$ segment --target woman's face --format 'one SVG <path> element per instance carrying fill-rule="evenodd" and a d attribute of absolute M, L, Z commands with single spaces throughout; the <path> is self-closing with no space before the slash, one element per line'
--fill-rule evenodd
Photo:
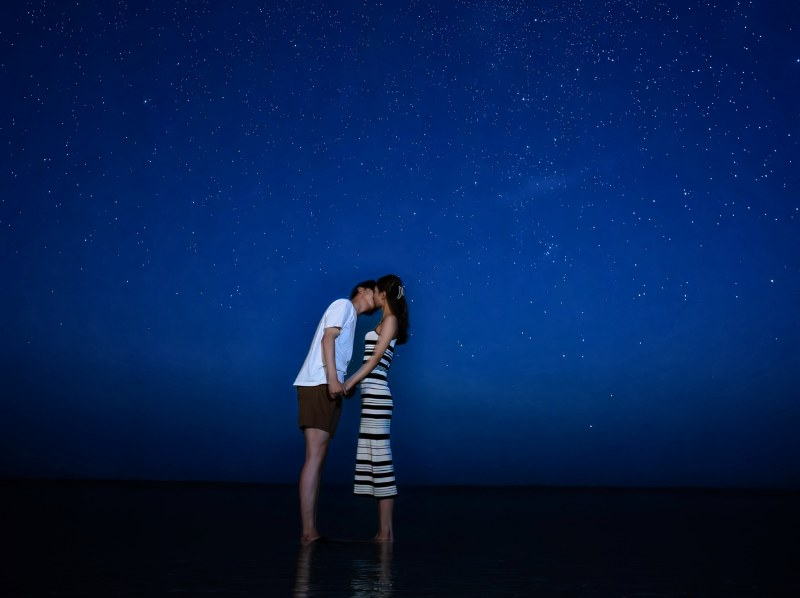
<path fill-rule="evenodd" d="M 376 288 L 374 294 L 374 303 L 376 308 L 381 308 L 384 306 L 386 299 L 386 291 L 381 291 Z"/>

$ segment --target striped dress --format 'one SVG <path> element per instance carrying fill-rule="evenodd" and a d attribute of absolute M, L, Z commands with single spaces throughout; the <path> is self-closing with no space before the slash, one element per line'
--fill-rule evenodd
<path fill-rule="evenodd" d="M 392 398 L 388 385 L 388 371 L 392 360 L 395 343 L 394 338 L 385 351 L 378 365 L 361 381 L 361 419 L 358 442 L 355 475 L 354 494 L 370 496 L 378 499 L 394 497 L 397 493 L 390 442 L 390 429 L 393 406 Z M 373 355 L 378 336 L 377 332 L 370 330 L 365 337 L 364 362 Z"/>

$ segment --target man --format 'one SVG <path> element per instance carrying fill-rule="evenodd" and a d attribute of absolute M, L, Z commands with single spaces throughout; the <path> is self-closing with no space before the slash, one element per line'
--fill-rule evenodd
<path fill-rule="evenodd" d="M 305 361 L 294 383 L 297 388 L 299 412 L 298 423 L 305 436 L 306 456 L 300 477 L 299 488 L 302 528 L 301 543 L 307 544 L 322 538 L 316 527 L 316 514 L 321 475 L 329 444 L 334 435 L 341 415 L 344 377 L 352 354 L 354 335 L 357 316 L 375 311 L 373 295 L 376 283 L 373 279 L 355 285 L 349 299 L 338 299 L 327 308 L 320 321 Z"/>

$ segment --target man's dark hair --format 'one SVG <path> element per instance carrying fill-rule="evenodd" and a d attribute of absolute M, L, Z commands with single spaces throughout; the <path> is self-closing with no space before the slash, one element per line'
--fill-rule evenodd
<path fill-rule="evenodd" d="M 375 289 L 377 285 L 376 280 L 368 280 L 359 283 L 353 287 L 350 296 L 351 300 L 357 296 L 359 288 L 364 288 Z"/>

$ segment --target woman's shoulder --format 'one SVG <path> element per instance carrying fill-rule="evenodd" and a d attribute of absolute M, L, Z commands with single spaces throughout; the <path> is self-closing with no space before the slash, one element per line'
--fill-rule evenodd
<path fill-rule="evenodd" d="M 397 329 L 398 321 L 396 316 L 392 314 L 387 314 L 382 320 L 379 327 L 382 332 L 387 327 L 393 332 Z"/>
<path fill-rule="evenodd" d="M 397 318 L 392 314 L 387 314 L 375 328 L 370 332 L 374 332 L 377 336 L 381 334 L 386 330 L 390 331 L 393 335 L 397 328 Z"/>

